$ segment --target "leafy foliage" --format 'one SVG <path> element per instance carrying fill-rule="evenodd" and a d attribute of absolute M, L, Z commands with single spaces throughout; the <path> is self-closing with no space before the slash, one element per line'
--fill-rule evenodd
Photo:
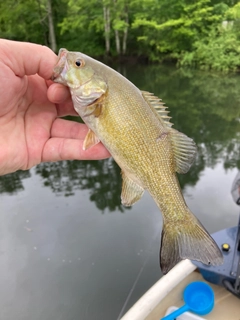
<path fill-rule="evenodd" d="M 240 51 L 240 44 L 239 39 L 236 33 L 232 30 L 227 30 L 224 29 L 220 30 L 211 30 L 209 36 L 204 39 L 206 41 L 200 40 L 196 41 L 194 45 L 195 50 L 191 52 L 188 52 L 179 57 L 179 65 L 185 65 L 199 67 L 202 69 L 214 69 L 222 71 L 227 71 L 232 70 L 236 71 L 239 67 L 240 63 L 239 57 Z"/>
<path fill-rule="evenodd" d="M 111 55 L 143 56 L 152 61 L 158 61 L 169 60 L 177 62 L 178 66 L 184 66 L 197 67 L 203 69 L 214 69 L 222 71 L 238 70 L 240 65 L 239 57 L 240 43 L 240 2 L 233 0 L 220 1 L 216 0 L 158 0 L 87 0 L 17 0 L 5 0 L 0 3 L 0 37 L 28 41 L 51 45 L 49 26 L 49 15 L 53 18 L 53 26 L 55 30 L 57 47 L 66 47 L 70 50 L 79 50 L 94 56 Z M 49 14 L 49 2 L 53 11 Z"/>

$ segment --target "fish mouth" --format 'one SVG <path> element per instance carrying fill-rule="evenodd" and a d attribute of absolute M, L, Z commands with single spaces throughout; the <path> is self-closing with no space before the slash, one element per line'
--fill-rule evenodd
<path fill-rule="evenodd" d="M 53 69 L 53 73 L 51 77 L 51 79 L 52 81 L 60 83 L 65 84 L 65 76 L 68 69 L 67 57 L 68 51 L 68 50 L 63 48 L 59 50 L 58 59 L 58 60 L 54 68 Z"/>

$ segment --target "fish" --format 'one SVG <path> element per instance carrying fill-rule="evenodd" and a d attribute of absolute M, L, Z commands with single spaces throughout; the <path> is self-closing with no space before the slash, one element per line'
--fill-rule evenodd
<path fill-rule="evenodd" d="M 104 64 L 80 52 L 72 52 L 65 49 L 60 49 L 57 61 L 52 74 L 53 81 L 69 87 L 74 108 L 88 127 L 89 129 L 83 144 L 83 149 L 86 150 L 100 142 L 105 146 L 121 169 L 122 181 L 121 203 L 125 206 L 131 206 L 141 198 L 145 190 L 149 192 L 159 208 L 163 218 L 163 224 L 161 236 L 159 257 L 161 270 L 164 275 L 180 261 L 184 259 L 196 260 L 208 265 L 219 265 L 223 263 L 222 253 L 214 240 L 200 222 L 189 209 L 183 197 L 176 173 L 184 174 L 189 170 L 196 157 L 196 145 L 192 139 L 172 127 L 167 108 L 161 100 L 151 92 L 142 91 L 121 74 Z"/>

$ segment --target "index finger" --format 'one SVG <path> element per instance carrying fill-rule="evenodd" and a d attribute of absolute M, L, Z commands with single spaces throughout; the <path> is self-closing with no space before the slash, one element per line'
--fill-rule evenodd
<path fill-rule="evenodd" d="M 57 57 L 55 53 L 50 49 L 48 47 L 36 44 L 24 42 L 20 42 L 2 39 L 0 41 L 0 59 L 9 67 L 10 67 L 17 76 L 22 77 L 25 75 L 33 75 L 37 73 L 40 76 L 45 79 L 50 79 L 51 77 L 53 68 L 57 61 Z"/>
<path fill-rule="evenodd" d="M 50 101 L 56 105 L 57 113 L 59 117 L 62 117 L 67 115 L 71 115 L 75 116 L 78 115 L 73 106 L 73 104 L 70 93 L 68 88 L 63 85 L 56 83 L 54 83 L 49 86 L 47 94 L 49 101 Z"/>

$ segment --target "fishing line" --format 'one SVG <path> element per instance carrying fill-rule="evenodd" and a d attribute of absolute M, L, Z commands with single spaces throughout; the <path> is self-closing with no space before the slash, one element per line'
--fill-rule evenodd
<path fill-rule="evenodd" d="M 126 307 L 130 299 L 137 284 L 147 263 L 150 257 L 151 252 L 152 254 L 152 249 L 153 244 L 155 241 L 157 236 L 159 236 L 159 231 L 158 229 L 153 237 L 149 247 L 149 250 L 147 250 L 148 254 L 142 266 L 139 271 L 135 280 L 129 292 L 125 301 L 118 317 L 117 320 L 120 320 L 123 315 L 125 312 Z"/>

